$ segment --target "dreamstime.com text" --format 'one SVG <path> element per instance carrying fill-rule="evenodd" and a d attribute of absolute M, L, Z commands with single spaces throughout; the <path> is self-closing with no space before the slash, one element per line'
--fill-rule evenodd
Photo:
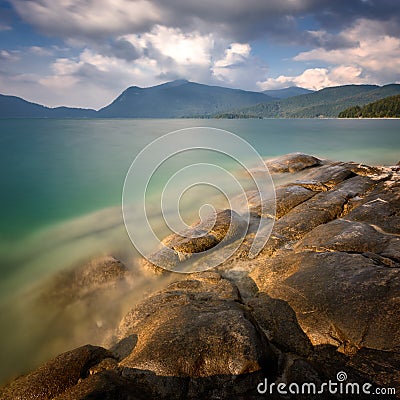
<path fill-rule="evenodd" d="M 347 379 L 347 374 L 343 371 L 339 371 L 336 376 L 336 381 L 331 380 L 319 384 L 306 382 L 301 384 L 297 383 L 282 383 L 268 382 L 267 378 L 258 384 L 257 388 L 258 394 L 275 394 L 288 395 L 292 394 L 309 395 L 324 394 L 355 395 L 359 394 L 372 395 L 395 395 L 396 393 L 395 388 L 388 388 L 382 387 L 374 388 L 372 384 L 367 382 L 367 383 L 362 384 L 355 382 L 345 382 Z"/>

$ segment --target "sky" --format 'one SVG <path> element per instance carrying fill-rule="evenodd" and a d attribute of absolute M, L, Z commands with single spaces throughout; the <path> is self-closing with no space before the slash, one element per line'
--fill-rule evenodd
<path fill-rule="evenodd" d="M 0 93 L 14 95 L 48 106 L 68 106 L 100 108 L 108 104 L 129 86 L 146 87 L 177 79 L 184 79 L 201 83 L 257 91 L 297 86 L 315 90 L 330 86 L 349 84 L 377 84 L 400 83 L 400 0 L 135 0 L 0 0 Z"/>

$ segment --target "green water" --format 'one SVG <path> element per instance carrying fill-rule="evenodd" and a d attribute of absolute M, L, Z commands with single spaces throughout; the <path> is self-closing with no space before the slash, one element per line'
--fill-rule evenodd
<path fill-rule="evenodd" d="M 400 143 L 400 120 L 394 120 L 239 120 L 39 120 L 0 120 L 0 169 L 1 173 L 0 224 L 0 241 L 14 241 L 42 227 L 120 203 L 122 187 L 125 175 L 133 159 L 143 147 L 157 137 L 170 131 L 193 126 L 210 126 L 229 130 L 244 138 L 264 156 L 272 156 L 297 151 L 343 160 L 350 160 L 374 164 L 381 163 L 388 164 L 398 162 Z"/>
<path fill-rule="evenodd" d="M 334 119 L 286 120 L 49 120 L 15 120 L 0 120 L 0 165 L 1 185 L 0 208 L 0 304 L 18 298 L 19 290 L 51 273 L 98 254 L 113 254 L 127 262 L 135 253 L 124 229 L 121 211 L 121 197 L 124 180 L 132 160 L 148 143 L 166 133 L 187 127 L 206 126 L 228 130 L 244 138 L 265 158 L 292 152 L 303 152 L 325 158 L 374 164 L 396 164 L 400 158 L 400 120 L 338 120 Z M 48 343 L 50 337 L 56 336 L 48 326 L 45 335 L 37 334 L 35 341 L 28 339 L 21 345 L 24 327 L 18 333 L 11 319 L 0 315 L 1 352 L 20 353 L 19 364 L 12 366 L 5 358 L 0 365 L 0 380 L 23 370 L 23 365 L 31 367 L 27 351 L 32 350 L 32 359 L 42 361 L 47 357 L 38 355 L 38 342 Z M 52 355 L 70 346 L 79 344 L 79 340 L 72 343 L 64 343 L 53 348 Z"/>
<path fill-rule="evenodd" d="M 35 255 L 50 240 L 55 240 L 53 232 L 35 241 L 38 232 L 57 226 L 57 236 L 63 236 L 67 228 L 70 232 L 69 241 L 82 234 L 75 230 L 83 229 L 75 218 L 87 216 L 94 212 L 112 207 L 118 221 L 122 189 L 126 173 L 135 156 L 150 142 L 163 134 L 186 127 L 207 126 L 228 130 L 247 140 L 264 158 L 297 151 L 345 161 L 351 160 L 371 164 L 394 164 L 400 159 L 400 120 L 320 120 L 316 119 L 300 120 L 138 120 L 52 120 L 40 119 L 12 120 L 0 120 L 0 163 L 1 185 L 0 210 L 0 276 L 3 287 L 20 269 L 27 259 L 34 261 Z M 85 229 L 85 237 L 101 229 L 96 226 L 100 222 L 93 214 L 94 226 Z M 75 226 L 66 225 L 63 233 L 63 223 L 67 224 L 76 221 Z M 68 253 L 74 252 L 70 246 Z M 46 270 L 46 265 L 42 265 L 42 270 Z"/>

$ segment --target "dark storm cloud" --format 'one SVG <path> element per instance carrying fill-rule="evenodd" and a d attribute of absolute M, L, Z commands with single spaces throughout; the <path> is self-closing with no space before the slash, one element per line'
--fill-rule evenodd
<path fill-rule="evenodd" d="M 10 0 L 20 16 L 46 33 L 64 37 L 99 38 L 109 37 L 132 33 L 141 33 L 149 31 L 157 24 L 180 28 L 186 31 L 198 30 L 203 33 L 212 33 L 235 41 L 242 42 L 268 37 L 283 43 L 302 44 L 323 46 L 329 49 L 350 46 L 343 38 L 331 36 L 320 37 L 307 33 L 308 29 L 301 25 L 301 19 L 306 18 L 315 22 L 314 28 L 336 33 L 360 18 L 391 22 L 385 25 L 392 35 L 398 35 L 400 31 L 400 1 L 386 0 L 282 0 L 276 1 L 254 0 L 201 0 L 155 0 L 151 1 L 135 0 Z M 124 48 L 126 44 L 116 43 L 122 58 L 135 56 L 132 49 Z"/>
<path fill-rule="evenodd" d="M 400 1 L 386 0 L 381 1 L 371 0 L 286 0 L 275 1 L 255 0 L 242 1 L 238 0 L 222 0 L 217 2 L 210 0 L 197 1 L 171 0 L 167 2 L 160 0 L 155 0 L 155 4 L 161 9 L 167 23 L 176 26 L 191 27 L 195 26 L 202 30 L 208 31 L 211 25 L 214 30 L 237 41 L 244 42 L 265 37 L 270 37 L 283 43 L 315 45 L 322 46 L 328 49 L 346 47 L 353 45 L 342 37 L 338 37 L 333 34 L 349 26 L 358 19 L 363 18 L 386 22 L 387 33 L 396 36 L 400 34 Z M 330 31 L 334 33 L 323 37 L 317 37 L 307 32 L 301 25 L 302 18 L 308 18 L 314 21 L 319 29 Z"/>
<path fill-rule="evenodd" d="M 141 54 L 131 43 L 124 39 L 118 38 L 119 39 L 112 40 L 101 48 L 97 49 L 100 53 L 107 56 L 111 56 L 128 61 L 133 61 L 140 58 Z"/>

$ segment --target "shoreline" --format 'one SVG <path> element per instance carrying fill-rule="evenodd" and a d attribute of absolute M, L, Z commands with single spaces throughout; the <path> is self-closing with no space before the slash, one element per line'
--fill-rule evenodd
<path fill-rule="evenodd" d="M 277 187 L 277 211 L 274 229 L 264 250 L 250 262 L 246 257 L 251 230 L 237 252 L 212 271 L 186 275 L 168 273 L 158 277 L 151 272 L 143 271 L 149 282 L 161 282 L 162 290 L 153 288 L 139 304 L 129 311 L 129 300 L 116 315 L 121 315 L 121 321 L 110 325 L 103 321 L 108 350 L 79 348 L 50 362 L 57 371 L 57 363 L 64 363 L 68 374 L 76 373 L 67 358 L 103 352 L 100 358 L 93 359 L 92 373 L 84 372 L 80 380 L 63 389 L 65 399 L 74 398 L 78 392 L 92 393 L 98 381 L 104 389 L 121 396 L 136 393 L 139 376 L 146 376 L 139 386 L 147 395 L 162 398 L 177 398 L 183 394 L 182 378 L 189 382 L 193 396 L 218 390 L 222 398 L 231 398 L 233 390 L 242 395 L 251 394 L 257 396 L 256 388 L 266 375 L 273 381 L 278 377 L 289 380 L 295 369 L 303 381 L 308 381 L 310 372 L 324 381 L 330 376 L 322 366 L 329 360 L 332 375 L 343 369 L 349 374 L 349 381 L 370 382 L 381 387 L 399 387 L 393 350 L 397 345 L 394 325 L 400 320 L 392 317 L 400 310 L 394 301 L 400 292 L 399 255 L 400 217 L 390 217 L 394 210 L 399 210 L 398 202 L 400 177 L 398 167 L 374 167 L 353 163 L 332 162 L 301 154 L 291 154 L 270 161 L 275 173 L 285 173 L 296 177 L 293 183 Z M 85 274 L 88 267 L 94 281 L 83 290 L 76 280 L 67 291 L 82 305 L 117 293 L 115 288 L 126 287 L 129 293 L 133 281 L 132 270 L 121 266 L 120 262 L 107 259 L 83 267 L 73 274 Z M 37 371 L 15 381 L 3 389 L 3 396 L 39 390 Z M 232 362 L 239 366 L 238 370 L 230 370 L 225 359 L 229 353 L 223 342 L 216 342 L 211 338 L 222 336 L 222 328 L 227 335 L 245 334 L 247 342 L 236 339 L 229 345 Z M 44 367 L 47 375 L 43 378 L 50 389 L 49 399 L 60 394 L 60 378 Z M 276 357 L 287 361 L 294 356 L 295 363 L 284 364 L 284 375 L 276 370 Z M 262 211 L 256 201 L 251 205 L 254 218 L 262 218 Z M 126 339 L 132 336 L 137 337 L 138 343 L 126 348 Z M 103 270 L 105 264 L 110 272 L 105 281 L 99 279 Z M 377 373 L 381 358 L 386 364 L 384 375 Z M 379 289 L 388 278 L 391 284 L 385 292 Z M 233 383 L 238 374 L 243 382 L 238 387 Z M 253 365 L 251 374 L 242 373 L 249 365 Z M 368 372 L 362 367 L 367 359 L 370 365 Z M 108 367 L 100 367 L 105 359 L 110 359 Z M 182 361 L 190 371 L 182 374 Z M 200 361 L 193 358 L 199 351 L 203 355 Z M 156 331 L 155 335 L 147 336 L 149 327 Z M 191 339 L 204 330 L 209 334 Z M 103 329 L 97 323 L 89 329 Z M 210 374 L 215 377 L 211 383 L 206 377 Z M 164 379 L 171 375 L 172 386 Z M 190 252 L 181 245 L 179 252 Z M 204 317 L 207 322 L 203 327 L 200 322 Z M 114 305 L 124 303 L 121 297 Z M 56 293 L 64 293 L 57 285 Z M 169 279 L 176 282 L 167 286 Z M 205 345 L 210 350 L 202 353 Z M 177 335 L 179 341 L 170 340 Z M 214 364 L 216 370 L 208 370 Z"/>

